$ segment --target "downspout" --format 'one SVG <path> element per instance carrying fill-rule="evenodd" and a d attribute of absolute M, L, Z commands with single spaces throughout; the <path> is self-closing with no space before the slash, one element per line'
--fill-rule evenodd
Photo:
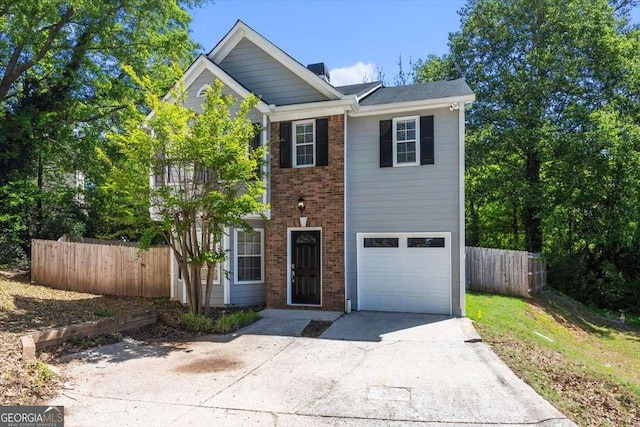
<path fill-rule="evenodd" d="M 459 113 L 459 247 L 459 278 L 460 296 L 459 300 L 461 316 L 466 316 L 465 303 L 466 281 L 466 272 L 465 267 L 466 263 L 465 244 L 465 155 L 465 138 L 464 134 L 465 126 L 465 103 L 463 102 L 458 111 Z"/>
<path fill-rule="evenodd" d="M 348 267 L 347 246 L 348 239 L 347 228 L 347 193 L 348 195 L 347 186 L 347 135 L 348 127 L 347 123 L 348 117 L 347 111 L 344 112 L 343 135 L 343 179 L 344 193 L 343 202 L 344 200 L 343 209 L 343 219 L 344 231 L 343 236 L 344 266 L 344 281 L 345 303 L 345 312 L 351 312 L 351 300 L 348 294 L 348 276 L 347 271 Z"/>
<path fill-rule="evenodd" d="M 270 200 L 270 183 L 267 177 L 270 176 L 270 158 L 269 156 L 270 150 L 265 150 L 263 170 L 263 181 L 265 185 L 265 192 L 263 196 L 263 202 L 267 204 Z M 263 145 L 267 143 L 269 135 L 268 126 L 268 118 L 266 114 L 262 114 L 262 124 L 263 128 L 262 133 L 262 137 Z M 269 220 L 270 218 L 271 210 L 269 209 L 266 213 L 266 219 Z"/>

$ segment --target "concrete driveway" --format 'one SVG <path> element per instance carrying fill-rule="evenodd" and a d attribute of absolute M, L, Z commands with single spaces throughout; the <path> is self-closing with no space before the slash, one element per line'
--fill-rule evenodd
<path fill-rule="evenodd" d="M 182 344 L 142 345 L 129 340 L 82 353 L 66 367 L 70 379 L 62 393 L 50 404 L 65 405 L 65 426 L 308 426 L 356 426 L 523 425 L 564 426 L 575 425 L 517 378 L 484 343 L 464 341 L 473 333 L 469 320 L 439 316 L 360 312 L 341 316 L 319 339 L 286 336 L 299 334 L 309 320 L 292 318 L 264 318 L 234 336 L 214 337 Z"/>

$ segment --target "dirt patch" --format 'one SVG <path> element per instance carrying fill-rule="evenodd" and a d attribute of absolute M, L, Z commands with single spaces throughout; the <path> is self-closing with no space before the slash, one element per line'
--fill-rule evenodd
<path fill-rule="evenodd" d="M 331 326 L 332 322 L 331 321 L 311 320 L 302 332 L 302 337 L 308 337 L 315 338 L 320 336 L 325 330 Z"/>
<path fill-rule="evenodd" d="M 173 369 L 174 372 L 178 373 L 197 374 L 221 372 L 238 369 L 243 364 L 233 359 L 222 357 L 210 357 L 212 358 L 201 359 L 197 359 Z"/>
<path fill-rule="evenodd" d="M 557 406 L 559 410 L 580 425 L 609 425 L 613 426 L 640 425 L 640 403 L 634 395 L 620 387 L 612 381 L 573 361 L 563 354 L 533 343 L 526 343 L 510 336 L 492 336 L 483 333 L 485 340 L 508 366 L 521 378 L 548 399 L 555 393 L 555 402 L 564 402 Z"/>

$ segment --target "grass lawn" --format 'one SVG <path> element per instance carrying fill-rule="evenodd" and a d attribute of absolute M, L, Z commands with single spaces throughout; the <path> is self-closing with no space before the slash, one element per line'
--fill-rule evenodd
<path fill-rule="evenodd" d="M 627 315 L 625 325 L 619 320 L 619 312 L 614 316 L 602 311 L 589 308 L 567 297 L 552 291 L 547 291 L 529 300 L 519 298 L 468 292 L 467 297 L 467 316 L 475 321 L 476 328 L 483 338 L 512 370 L 539 393 L 579 425 L 618 426 L 640 426 L 640 318 Z"/>

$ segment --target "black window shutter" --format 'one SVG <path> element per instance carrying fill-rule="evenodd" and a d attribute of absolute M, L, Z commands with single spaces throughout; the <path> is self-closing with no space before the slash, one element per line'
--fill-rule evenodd
<path fill-rule="evenodd" d="M 316 119 L 316 166 L 328 166 L 328 118 L 322 119 Z"/>
<path fill-rule="evenodd" d="M 262 126 L 259 124 L 253 124 L 256 133 L 254 137 L 250 142 L 250 150 L 252 151 L 258 149 L 262 144 L 261 145 L 262 130 Z M 261 179 L 261 164 L 259 164 L 256 169 L 255 174 L 258 179 Z"/>
<path fill-rule="evenodd" d="M 292 162 L 291 148 L 292 144 L 292 139 L 291 122 L 280 122 L 280 142 L 279 146 L 280 150 L 279 162 L 280 168 L 291 168 Z"/>
<path fill-rule="evenodd" d="M 250 142 L 250 146 L 251 150 L 254 150 L 261 146 L 261 144 L 262 128 L 260 124 L 253 124 L 256 133 L 254 137 Z"/>
<path fill-rule="evenodd" d="M 392 120 L 384 120 L 379 122 L 380 130 L 380 167 L 393 167 L 393 146 L 392 148 L 393 141 L 392 134 L 393 136 L 392 124 Z"/>
<path fill-rule="evenodd" d="M 434 164 L 434 116 L 420 116 L 420 165 L 430 164 Z"/>
<path fill-rule="evenodd" d="M 164 172 L 165 168 L 164 163 L 164 155 L 162 152 L 158 152 L 156 155 L 155 179 L 155 187 L 161 187 L 164 183 Z"/>

